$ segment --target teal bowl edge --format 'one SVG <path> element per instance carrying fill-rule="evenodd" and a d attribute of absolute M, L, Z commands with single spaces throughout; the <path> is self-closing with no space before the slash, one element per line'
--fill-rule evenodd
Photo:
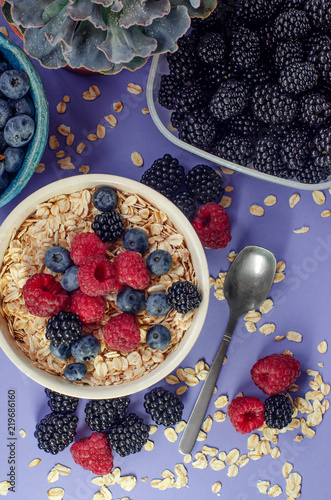
<path fill-rule="evenodd" d="M 44 152 L 48 140 L 49 122 L 49 108 L 43 84 L 39 75 L 34 65 L 20 47 L 19 47 L 0 32 L 0 51 L 4 57 L 14 69 L 19 69 L 26 72 L 29 77 L 31 86 L 30 91 L 34 103 L 35 111 L 35 132 L 32 140 L 29 144 L 23 164 L 18 172 L 7 188 L 0 197 L 0 209 L 18 195 L 28 182 L 32 176 Z"/>

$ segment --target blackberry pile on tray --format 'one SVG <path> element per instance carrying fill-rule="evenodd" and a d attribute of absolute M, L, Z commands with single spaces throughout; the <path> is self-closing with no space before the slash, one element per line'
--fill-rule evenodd
<path fill-rule="evenodd" d="M 172 111 L 171 122 L 181 140 L 224 159 L 273 175 L 288 179 L 294 178 L 303 183 L 316 183 L 326 180 L 331 173 L 331 13 L 331 1 L 307 0 L 298 1 L 280 0 L 239 0 L 229 7 L 226 2 L 218 2 L 217 8 L 207 19 L 192 23 L 191 33 L 179 39 L 177 52 L 167 54 L 169 74 L 162 75 L 158 95 L 159 104 Z"/>

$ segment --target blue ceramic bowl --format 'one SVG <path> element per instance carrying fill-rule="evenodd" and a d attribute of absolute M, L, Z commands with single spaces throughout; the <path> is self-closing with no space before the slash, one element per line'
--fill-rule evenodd
<path fill-rule="evenodd" d="M 49 117 L 48 103 L 42 82 L 38 73 L 31 61 L 19 47 L 0 33 L 0 52 L 12 67 L 23 71 L 27 74 L 30 80 L 30 94 L 33 100 L 35 109 L 35 133 L 27 148 L 24 161 L 20 169 L 7 188 L 0 196 L 0 208 L 16 197 L 25 186 L 33 174 L 43 154 L 48 139 Z"/>

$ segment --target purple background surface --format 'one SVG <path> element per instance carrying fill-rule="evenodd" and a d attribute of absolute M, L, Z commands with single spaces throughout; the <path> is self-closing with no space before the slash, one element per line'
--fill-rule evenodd
<path fill-rule="evenodd" d="M 306 373 L 307 369 L 319 370 L 325 382 L 331 382 L 330 348 L 325 355 L 318 352 L 317 345 L 330 337 L 330 318 L 331 218 L 321 218 L 322 210 L 331 209 L 331 193 L 325 189 L 326 202 L 322 205 L 315 204 L 311 192 L 296 190 L 253 179 L 241 174 L 223 175 L 224 184 L 233 186 L 231 206 L 227 209 L 231 221 L 232 241 L 225 250 L 206 250 L 210 273 L 214 277 L 229 268 L 228 252 L 237 251 L 249 244 L 263 245 L 275 254 L 277 261 L 285 260 L 286 279 L 273 285 L 269 296 L 274 300 L 274 308 L 258 322 L 256 332 L 249 334 L 242 319 L 239 323 L 228 351 L 228 356 L 207 413 L 212 416 L 217 409 L 214 404 L 217 397 L 224 394 L 231 400 L 240 390 L 247 396 L 265 397 L 251 381 L 250 368 L 261 356 L 289 349 L 302 364 L 302 373 L 297 382 L 301 389 L 292 396 L 303 396 L 309 389 L 310 378 Z M 45 70 L 35 62 L 44 84 L 50 107 L 50 134 L 56 134 L 60 141 L 60 148 L 64 149 L 75 165 L 75 170 L 61 170 L 51 149 L 47 146 L 42 161 L 46 165 L 45 172 L 34 175 L 20 195 L 0 210 L 0 223 L 20 201 L 40 187 L 58 179 L 81 174 L 78 169 L 83 164 L 91 165 L 90 173 L 107 173 L 125 176 L 138 180 L 155 159 L 169 153 L 178 159 L 186 171 L 201 162 L 199 158 L 169 143 L 156 128 L 150 116 L 141 112 L 147 106 L 145 93 L 149 64 L 133 74 L 126 71 L 114 76 L 83 76 L 64 70 Z M 175 464 L 184 462 L 177 443 L 168 442 L 161 425 L 151 439 L 155 445 L 153 451 L 145 451 L 123 458 L 114 453 L 114 465 L 120 468 L 122 475 L 133 474 L 138 480 L 133 491 L 127 492 L 117 484 L 109 487 L 114 499 L 127 498 L 138 500 L 149 498 L 177 499 L 216 498 L 211 488 L 217 480 L 223 485 L 219 497 L 229 500 L 256 500 L 263 497 L 256 487 L 258 480 L 267 480 L 280 486 L 284 492 L 277 498 L 286 499 L 285 482 L 281 469 L 286 460 L 293 464 L 293 471 L 303 475 L 301 499 L 329 498 L 330 485 L 329 456 L 331 440 L 331 411 L 327 411 L 312 440 L 305 436 L 299 444 L 293 440 L 301 428 L 279 435 L 280 458 L 274 459 L 269 455 L 257 461 L 251 460 L 233 479 L 227 476 L 227 468 L 217 472 L 208 467 L 200 471 L 187 463 L 188 487 L 179 489 L 173 488 L 161 492 L 151 487 L 151 479 L 161 478 L 163 469 L 174 471 Z M 39 450 L 33 436 L 35 425 L 49 410 L 43 388 L 26 377 L 0 352 L 1 381 L 0 386 L 0 481 L 6 480 L 10 469 L 10 440 L 8 433 L 7 395 L 10 388 L 16 391 L 15 493 L 8 492 L 8 498 L 41 500 L 47 497 L 47 491 L 53 487 L 62 487 L 65 491 L 64 500 L 92 500 L 99 487 L 90 481 L 95 476 L 74 463 L 68 448 L 54 457 Z M 207 319 L 197 342 L 181 366 L 192 367 L 202 358 L 210 365 L 228 320 L 228 305 L 214 297 L 212 288 Z M 205 444 L 227 453 L 235 447 L 243 454 L 247 452 L 247 435 L 237 434 L 227 418 L 223 423 L 214 422 L 206 440 L 196 443 L 192 458 Z M 47 474 L 57 462 L 73 468 L 69 476 L 63 476 L 55 483 L 47 483 Z M 183 419 L 187 420 L 201 387 L 202 383 L 189 389 L 182 397 L 185 406 Z M 73 147 L 69 149 L 55 129 L 62 123 L 69 125 L 75 136 Z M 153 424 L 143 409 L 143 392 L 131 397 L 130 409 L 144 418 L 148 423 Z M 77 414 L 80 418 L 77 439 L 91 434 L 84 420 L 84 401 L 81 400 Z M 85 139 L 89 133 L 95 133 L 98 122 L 106 125 L 107 133 L 104 139 L 92 143 Z M 278 343 L 274 341 L 275 335 L 283 335 L 292 329 L 304 336 L 300 344 L 285 339 Z M 90 103 L 81 98 L 92 83 L 102 91 L 100 97 Z M 266 337 L 257 329 L 266 322 L 275 323 L 276 332 Z M 56 106 L 65 95 L 71 96 L 64 115 L 57 114 Z M 132 82 L 141 85 L 145 92 L 139 95 L 129 94 L 126 86 Z M 255 217 L 249 212 L 252 204 L 263 205 L 266 211 L 262 217 Z M 137 150 L 144 159 L 143 168 L 133 165 L 130 154 Z M 103 117 L 111 113 L 116 115 L 119 124 L 111 129 Z M 270 194 L 277 196 L 277 203 L 273 207 L 264 206 L 264 198 Z M 296 192 L 300 193 L 300 202 L 291 210 L 288 199 Z M 80 156 L 75 153 L 75 146 L 83 140 L 88 146 Z M 122 101 L 125 107 L 121 113 L 114 113 L 112 105 L 115 101 Z M 41 463 L 36 467 L 27 467 L 33 458 L 41 458 Z M 311 229 L 302 235 L 293 232 L 304 225 Z M 17 37 L 10 30 L 10 39 L 22 46 Z M 173 391 L 177 388 L 162 381 L 162 385 Z M 19 428 L 27 431 L 24 439 L 18 434 Z M 318 366 L 319 361 L 324 363 L 323 369 Z"/>

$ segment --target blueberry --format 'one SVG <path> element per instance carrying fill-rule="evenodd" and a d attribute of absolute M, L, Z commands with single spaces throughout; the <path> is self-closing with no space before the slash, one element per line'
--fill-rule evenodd
<path fill-rule="evenodd" d="M 34 116 L 34 105 L 32 100 L 27 96 L 23 96 L 22 98 L 18 99 L 14 99 L 9 101 L 9 104 L 14 114 L 25 114 L 32 117 Z"/>
<path fill-rule="evenodd" d="M 13 113 L 10 106 L 8 102 L 2 99 L 0 99 L 0 128 L 2 129 L 4 128 L 6 123 L 11 116 L 12 118 Z"/>
<path fill-rule="evenodd" d="M 0 177 L 0 192 L 6 189 L 9 183 L 9 179 L 8 174 L 4 171 L 2 175 Z"/>
<path fill-rule="evenodd" d="M 80 266 L 70 266 L 70 267 L 66 269 L 62 277 L 61 282 L 62 287 L 68 292 L 72 292 L 78 289 L 79 288 L 79 284 L 77 275 L 79 267 Z"/>
<path fill-rule="evenodd" d="M 108 186 L 101 186 L 93 193 L 92 200 L 93 205 L 99 210 L 103 212 L 108 212 L 112 210 L 116 207 L 117 203 L 117 193 L 112 187 Z"/>
<path fill-rule="evenodd" d="M 146 301 L 146 311 L 150 314 L 154 316 L 162 316 L 166 314 L 170 311 L 171 307 L 172 306 L 168 304 L 167 299 L 167 295 L 163 292 L 156 292 L 156 293 L 149 295 Z"/>
<path fill-rule="evenodd" d="M 127 286 L 117 294 L 116 303 L 120 310 L 127 313 L 131 314 L 135 314 L 142 310 L 145 304 L 145 297 L 143 291 L 134 289 L 129 286 Z"/>
<path fill-rule="evenodd" d="M 124 235 L 123 240 L 123 244 L 126 249 L 129 250 L 138 252 L 142 254 L 148 249 L 148 238 L 145 232 L 137 228 L 133 228 L 128 230 Z"/>
<path fill-rule="evenodd" d="M 67 365 L 64 371 L 64 375 L 67 380 L 71 381 L 75 381 L 83 379 L 87 374 L 87 368 L 85 364 L 81 363 L 72 363 L 68 365 Z"/>
<path fill-rule="evenodd" d="M 79 361 L 89 361 L 99 354 L 101 350 L 100 342 L 97 338 L 92 335 L 85 335 L 79 339 L 74 342 L 71 346 L 71 354 Z"/>
<path fill-rule="evenodd" d="M 65 272 L 72 264 L 69 250 L 61 246 L 55 246 L 48 249 L 44 257 L 44 262 L 47 267 L 51 270 L 55 272 Z"/>
<path fill-rule="evenodd" d="M 0 77 L 0 89 L 7 98 L 12 99 L 18 99 L 24 96 L 28 91 L 30 87 L 30 82 L 28 76 L 23 71 L 11 69 L 2 73 Z"/>
<path fill-rule="evenodd" d="M 146 265 L 150 272 L 156 275 L 162 275 L 166 273 L 171 269 L 172 265 L 172 256 L 167 251 L 163 250 L 156 250 L 151 252 L 147 258 Z"/>
<path fill-rule="evenodd" d="M 149 347 L 153 349 L 163 350 L 167 348 L 170 343 L 171 339 L 171 334 L 169 330 L 165 326 L 157 324 L 152 327 L 147 331 L 146 338 L 146 342 Z"/>
<path fill-rule="evenodd" d="M 57 346 L 54 346 L 51 341 L 49 348 L 51 353 L 57 358 L 63 360 L 69 358 L 71 354 L 71 345 L 61 344 Z"/>
<path fill-rule="evenodd" d="M 32 138 L 34 134 L 35 126 L 35 122 L 30 116 L 22 114 L 24 115 L 17 115 L 9 119 L 6 124 L 4 130 L 4 138 L 8 145 L 14 147 L 19 147 L 24 145 L 28 143 Z"/>
<path fill-rule="evenodd" d="M 25 156 L 25 152 L 23 148 L 17 147 L 18 148 L 9 147 L 4 151 L 4 155 L 5 157 L 4 162 L 5 170 L 10 173 L 17 172 L 20 168 L 23 162 Z"/>

